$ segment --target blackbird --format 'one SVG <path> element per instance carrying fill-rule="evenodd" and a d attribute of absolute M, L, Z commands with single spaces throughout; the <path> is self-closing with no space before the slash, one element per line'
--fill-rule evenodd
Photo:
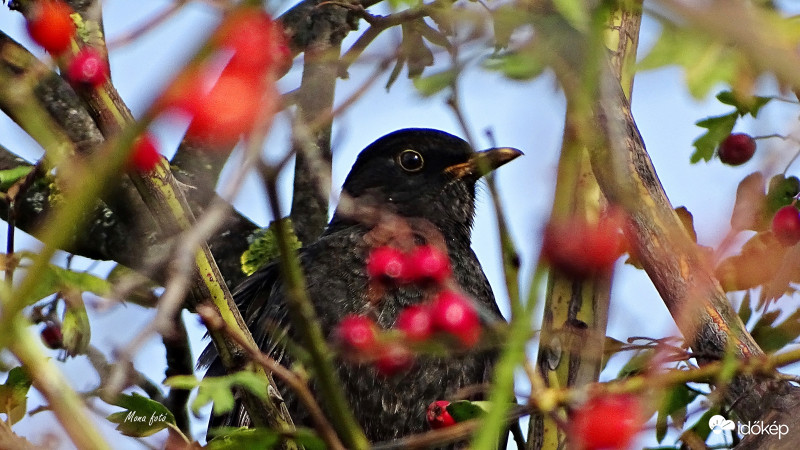
<path fill-rule="evenodd" d="M 430 129 L 402 129 L 380 138 L 361 152 L 344 183 L 342 197 L 330 223 L 320 238 L 299 250 L 300 263 L 306 278 L 308 293 L 325 334 L 332 343 L 336 326 L 347 314 L 364 314 L 372 317 L 384 328 L 391 329 L 401 309 L 425 301 L 426 289 L 412 285 L 374 291 L 365 267 L 371 250 L 380 245 L 407 246 L 409 238 L 416 245 L 426 243 L 437 244 L 447 251 L 452 267 L 452 278 L 458 289 L 473 299 L 484 323 L 502 320 L 489 283 L 471 247 L 471 231 L 475 210 L 476 183 L 483 175 L 521 155 L 520 150 L 499 147 L 476 153 L 463 139 L 441 131 Z M 371 442 L 387 441 L 427 430 L 426 408 L 433 401 L 452 398 L 459 389 L 488 381 L 497 351 L 484 349 L 479 351 L 455 352 L 448 356 L 420 356 L 411 370 L 396 376 L 379 375 L 372 365 L 336 359 L 336 369 L 356 418 Z M 285 342 L 301 342 L 289 323 L 286 302 L 286 292 L 276 264 L 270 264 L 254 273 L 235 290 L 234 297 L 256 341 L 262 350 L 288 366 L 294 359 Z M 281 393 L 296 425 L 312 426 L 308 416 L 291 391 L 279 384 Z M 243 408 L 238 404 L 230 414 L 211 418 L 209 426 L 249 426 L 249 420 Z M 225 374 L 221 364 L 210 346 L 201 358 L 200 365 L 211 365 L 206 376 Z"/>

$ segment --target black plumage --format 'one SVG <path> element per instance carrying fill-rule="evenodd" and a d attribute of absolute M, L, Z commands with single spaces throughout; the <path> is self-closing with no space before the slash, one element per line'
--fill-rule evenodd
<path fill-rule="evenodd" d="M 331 340 L 336 325 L 347 314 L 368 314 L 383 327 L 391 329 L 399 312 L 407 306 L 425 301 L 426 290 L 410 285 L 381 291 L 377 299 L 371 294 L 365 266 L 370 250 L 378 245 L 409 237 L 419 244 L 435 240 L 445 245 L 453 267 L 453 278 L 461 290 L 475 300 L 484 321 L 502 320 L 490 286 L 470 245 L 477 182 L 482 175 L 520 155 L 518 150 L 503 147 L 475 153 L 464 140 L 438 130 L 426 129 L 403 129 L 382 137 L 361 152 L 343 185 L 343 199 L 324 233 L 318 240 L 303 247 L 299 254 L 309 293 L 324 333 Z M 458 389 L 488 381 L 496 352 L 485 350 L 478 352 L 464 352 L 445 357 L 422 356 L 408 373 L 391 377 L 380 376 L 371 365 L 336 360 L 336 367 L 350 405 L 370 442 L 385 441 L 427 430 L 424 410 L 434 400 L 451 398 Z M 299 338 L 289 325 L 284 290 L 276 265 L 272 264 L 258 271 L 241 284 L 233 294 L 260 348 L 286 364 L 292 363 L 291 352 L 285 350 L 281 336 L 299 342 Z M 310 426 L 307 415 L 289 390 L 282 388 L 282 394 L 296 424 Z M 210 426 L 249 424 L 239 405 L 236 410 L 227 416 L 212 418 Z M 224 370 L 212 352 L 206 352 L 200 363 L 211 364 L 208 374 L 223 374 Z"/>

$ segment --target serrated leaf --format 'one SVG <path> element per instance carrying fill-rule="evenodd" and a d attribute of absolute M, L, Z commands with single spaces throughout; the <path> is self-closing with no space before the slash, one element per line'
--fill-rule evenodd
<path fill-rule="evenodd" d="M 740 71 L 748 67 L 746 62 L 740 54 L 732 47 L 711 38 L 705 34 L 689 28 L 665 25 L 658 40 L 651 50 L 639 63 L 639 70 L 645 70 L 659 68 L 664 66 L 676 64 L 684 67 L 687 86 L 691 94 L 697 98 L 703 98 L 718 82 L 732 83 Z"/>
<path fill-rule="evenodd" d="M 764 213 L 765 222 L 769 224 L 776 211 L 785 206 L 792 204 L 795 198 L 800 192 L 800 179 L 794 176 L 786 177 L 781 174 L 772 177 L 769 182 L 766 197 L 766 209 Z"/>
<path fill-rule="evenodd" d="M 732 131 L 738 118 L 738 114 L 734 112 L 726 115 L 711 117 L 707 118 L 696 123 L 697 126 L 708 129 L 708 131 L 696 139 L 693 143 L 696 149 L 690 160 L 691 163 L 696 163 L 701 160 L 710 161 L 719 145 Z"/>
<path fill-rule="evenodd" d="M 21 166 L 8 169 L 4 170 L 0 170 L 0 191 L 6 192 L 13 184 L 30 174 L 33 169 L 33 166 Z"/>
<path fill-rule="evenodd" d="M 232 411 L 235 403 L 233 388 L 237 386 L 246 389 L 260 398 L 266 398 L 268 393 L 268 384 L 259 374 L 248 371 L 240 371 L 228 375 L 216 377 L 208 377 L 198 380 L 192 376 L 181 376 L 171 377 L 164 381 L 165 385 L 178 389 L 192 389 L 197 386 L 198 392 L 191 406 L 193 412 L 198 413 L 200 408 L 213 401 L 215 414 L 221 414 Z"/>
<path fill-rule="evenodd" d="M 719 281 L 724 291 L 727 292 L 750 289 L 768 282 L 781 267 L 783 258 L 787 249 L 775 239 L 771 231 L 765 231 L 757 234 L 750 238 L 743 246 L 739 254 L 728 257 L 719 263 L 715 269 L 715 276 Z"/>
<path fill-rule="evenodd" d="M 274 220 L 269 226 L 254 233 L 248 239 L 250 242 L 248 249 L 241 255 L 241 267 L 243 272 L 248 276 L 253 274 L 259 269 L 278 257 L 280 253 L 276 238 L 277 225 Z M 288 237 L 290 249 L 295 250 L 299 249 L 302 245 L 294 232 L 291 220 L 288 218 L 279 219 L 285 222 L 285 229 L 289 230 L 290 234 Z"/>
<path fill-rule="evenodd" d="M 451 69 L 418 78 L 413 80 L 413 83 L 419 94 L 425 97 L 431 96 L 439 92 L 452 85 L 456 78 L 457 74 L 455 70 Z"/>
<path fill-rule="evenodd" d="M 461 400 L 459 401 L 452 402 L 446 407 L 447 411 L 453 418 L 457 422 L 462 422 L 483 416 L 488 412 L 489 405 L 488 402 L 482 401 L 473 401 Z"/>
<path fill-rule="evenodd" d="M 742 116 L 749 114 L 754 117 L 756 117 L 761 108 L 771 101 L 773 97 L 750 96 L 742 98 L 737 97 L 732 91 L 722 91 L 715 97 L 722 103 L 736 107 L 738 114 Z"/>
<path fill-rule="evenodd" d="M 733 231 L 752 230 L 757 231 L 762 228 L 762 219 L 766 197 L 764 177 L 760 172 L 755 172 L 744 178 L 738 185 L 736 195 L 736 199 L 731 216 L 730 223 Z"/>
<path fill-rule="evenodd" d="M 62 345 L 69 355 L 72 356 L 85 353 L 89 345 L 91 337 L 91 329 L 89 319 L 80 292 L 69 289 L 63 291 L 63 295 L 67 304 L 62 321 Z"/>
<path fill-rule="evenodd" d="M 673 387 L 666 391 L 658 409 L 658 414 L 656 422 L 656 437 L 659 443 L 664 439 L 667 431 L 667 418 L 671 419 L 676 428 L 681 429 L 685 422 L 687 410 L 687 406 L 696 398 L 697 394 L 689 389 L 686 385 L 682 384 Z"/>
<path fill-rule="evenodd" d="M 146 437 L 164 429 L 171 425 L 175 425 L 175 419 L 171 412 L 163 405 L 149 398 L 134 393 L 131 395 L 121 394 L 113 404 L 124 408 L 124 411 L 114 413 L 108 416 L 107 420 L 117 424 L 116 429 L 126 436 L 137 437 Z"/>
<path fill-rule="evenodd" d="M 780 350 L 800 336 L 800 312 L 796 311 L 777 326 L 755 326 L 751 334 L 756 341 L 763 350 L 768 353 L 774 352 Z"/>
<path fill-rule="evenodd" d="M 425 68 L 433 65 L 434 61 L 433 53 L 428 47 L 422 37 L 419 23 L 422 19 L 418 21 L 406 22 L 401 25 L 402 33 L 401 51 L 406 55 L 406 62 L 408 70 L 408 78 L 414 79 L 422 75 Z"/>
<path fill-rule="evenodd" d="M 226 428 L 215 430 L 221 433 L 209 441 L 206 448 L 210 450 L 237 450 L 253 448 L 254 449 L 271 449 L 276 447 L 282 440 L 281 434 L 273 430 L 264 428 L 257 428 L 253 429 L 243 428 L 230 429 Z"/>
<path fill-rule="evenodd" d="M 0 413 L 6 413 L 9 426 L 19 421 L 26 415 L 27 395 L 32 383 L 24 369 L 18 366 L 10 370 L 4 384 L 0 385 Z"/>
<path fill-rule="evenodd" d="M 210 430 L 210 435 L 214 437 L 208 441 L 207 449 L 213 450 L 269 449 L 277 448 L 285 438 L 278 431 L 265 428 L 249 428 L 219 427 Z M 291 439 L 306 450 L 323 450 L 327 448 L 324 442 L 313 431 L 306 428 L 297 428 L 291 435 Z"/>

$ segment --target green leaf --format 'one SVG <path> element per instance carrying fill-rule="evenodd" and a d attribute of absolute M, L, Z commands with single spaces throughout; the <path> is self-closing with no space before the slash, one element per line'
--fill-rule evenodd
<path fill-rule="evenodd" d="M 738 311 L 738 314 L 743 324 L 747 325 L 753 313 L 751 297 L 749 289 L 745 294 L 742 301 Z"/>
<path fill-rule="evenodd" d="M 19 421 L 26 415 L 27 395 L 32 383 L 24 369 L 18 366 L 11 369 L 4 384 L 0 385 L 0 413 L 5 413 L 10 426 Z"/>
<path fill-rule="evenodd" d="M 634 376 L 646 370 L 655 354 L 655 350 L 651 348 L 647 348 L 636 352 L 622 368 L 617 377 L 624 378 Z"/>
<path fill-rule="evenodd" d="M 246 428 L 221 428 L 214 432 L 222 432 L 208 442 L 207 450 L 238 450 L 251 448 L 256 449 L 271 449 L 276 447 L 282 441 L 282 437 L 277 431 L 269 429 L 263 428 L 250 429 Z"/>
<path fill-rule="evenodd" d="M 452 85 L 456 78 L 457 74 L 455 70 L 451 69 L 435 73 L 427 76 L 414 79 L 413 83 L 419 94 L 425 97 L 431 96 L 439 92 Z"/>
<path fill-rule="evenodd" d="M 249 247 L 241 256 L 241 267 L 243 272 L 249 276 L 265 265 L 279 256 L 280 251 L 276 239 L 277 225 L 274 220 L 269 226 L 254 233 L 248 239 L 249 243 Z M 291 221 L 288 217 L 279 220 L 285 221 L 286 228 L 291 233 L 288 237 L 290 247 L 294 250 L 299 249 L 302 245 L 294 233 Z"/>
<path fill-rule="evenodd" d="M 235 400 L 233 392 L 233 388 L 237 386 L 246 389 L 261 398 L 266 398 L 268 393 L 268 385 L 260 375 L 249 371 L 240 371 L 228 375 L 217 377 L 208 377 L 198 380 L 192 376 L 179 376 L 171 377 L 164 381 L 165 385 L 178 389 L 192 389 L 198 385 L 198 392 L 191 406 L 192 410 L 196 413 L 205 405 L 213 401 L 215 414 L 223 414 L 231 411 L 235 405 Z"/>
<path fill-rule="evenodd" d="M 667 429 L 667 418 L 671 418 L 675 428 L 682 429 L 686 419 L 687 406 L 696 398 L 697 394 L 689 389 L 686 385 L 681 384 L 673 387 L 666 392 L 658 410 L 658 414 L 656 422 L 656 437 L 659 443 L 664 439 Z"/>
<path fill-rule="evenodd" d="M 800 191 L 800 179 L 794 176 L 786 177 L 781 174 L 772 177 L 769 182 L 766 197 L 766 203 L 765 218 L 767 223 L 770 223 L 772 218 L 777 210 L 792 203 Z"/>
<path fill-rule="evenodd" d="M 564 17 L 565 20 L 577 30 L 585 32 L 588 31 L 591 17 L 589 12 L 586 7 L 587 3 L 586 2 L 571 0 L 553 0 L 553 5 L 558 12 Z"/>
<path fill-rule="evenodd" d="M 30 174 L 33 169 L 33 166 L 22 166 L 4 170 L 0 170 L 0 191 L 6 192 L 13 184 Z"/>
<path fill-rule="evenodd" d="M 709 423 L 710 419 L 715 415 L 720 414 L 720 410 L 719 406 L 712 406 L 709 410 L 704 413 L 689 429 L 695 433 L 701 440 L 705 440 L 710 436 L 711 430 Z"/>
<path fill-rule="evenodd" d="M 105 279 L 111 284 L 116 284 L 123 280 L 134 285 L 134 288 L 127 291 L 124 300 L 141 306 L 151 308 L 156 306 L 158 298 L 153 291 L 158 285 L 151 280 L 140 273 L 121 264 L 116 264 Z"/>
<path fill-rule="evenodd" d="M 639 62 L 639 70 L 653 69 L 676 64 L 684 67 L 688 90 L 695 98 L 704 98 L 717 83 L 723 82 L 729 84 L 733 84 L 739 72 L 749 69 L 746 60 L 732 47 L 710 37 L 706 34 L 690 28 L 664 25 L 659 39 L 648 54 Z"/>
<path fill-rule="evenodd" d="M 76 272 L 52 264 L 45 267 L 37 278 L 38 283 L 31 295 L 27 300 L 27 304 L 32 304 L 55 293 L 70 290 L 82 292 L 91 292 L 99 296 L 107 296 L 111 291 L 111 283 L 101 278 L 85 272 Z M 23 254 L 24 257 L 30 257 L 26 254 Z"/>
<path fill-rule="evenodd" d="M 65 290 L 63 294 L 67 304 L 62 321 L 62 345 L 69 355 L 73 356 L 85 353 L 89 345 L 91 337 L 91 329 L 89 319 L 80 292 L 69 290 Z"/>
<path fill-rule="evenodd" d="M 737 97 L 732 91 L 722 91 L 715 97 L 722 103 L 736 107 L 737 113 L 741 116 L 748 114 L 754 117 L 756 117 L 761 108 L 771 101 L 773 97 L 766 97 L 756 96 L 741 98 Z"/>
<path fill-rule="evenodd" d="M 164 429 L 171 425 L 175 425 L 175 419 L 171 412 L 163 405 L 149 398 L 134 393 L 130 395 L 121 394 L 114 404 L 125 409 L 124 411 L 114 413 L 108 416 L 107 420 L 117 424 L 116 429 L 126 436 L 137 437 L 146 437 Z"/>
<path fill-rule="evenodd" d="M 735 112 L 725 115 L 707 118 L 696 123 L 697 126 L 708 129 L 708 131 L 695 140 L 693 144 L 696 150 L 691 157 L 691 163 L 696 163 L 701 160 L 708 161 L 712 158 L 718 146 L 732 131 L 738 117 L 738 113 Z"/>
<path fill-rule="evenodd" d="M 758 344 L 766 352 L 773 352 L 781 349 L 791 342 L 800 337 L 800 311 L 796 311 L 778 325 L 774 326 L 764 325 L 760 325 L 761 320 L 756 325 L 751 333 Z"/>
<path fill-rule="evenodd" d="M 456 422 L 461 422 L 480 417 L 486 414 L 489 406 L 488 402 L 482 401 L 473 401 L 461 400 L 459 401 L 451 402 L 446 409 Z"/>
<path fill-rule="evenodd" d="M 520 51 L 516 51 L 500 55 L 491 57 L 483 64 L 487 69 L 498 71 L 510 79 L 524 81 L 539 77 L 546 67 L 541 58 L 536 54 L 532 52 Z"/>

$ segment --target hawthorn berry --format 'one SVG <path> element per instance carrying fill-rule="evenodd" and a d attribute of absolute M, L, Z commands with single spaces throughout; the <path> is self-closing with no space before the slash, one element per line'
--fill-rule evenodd
<path fill-rule="evenodd" d="M 366 270 L 369 278 L 382 281 L 398 281 L 406 273 L 406 260 L 402 252 L 392 247 L 387 246 L 383 246 L 373 249 L 370 253 L 367 262 Z"/>
<path fill-rule="evenodd" d="M 365 316 L 355 315 L 348 315 L 341 320 L 335 331 L 336 338 L 340 345 L 346 349 L 352 350 L 361 353 L 367 353 L 375 350 L 377 339 L 377 326 L 373 320 Z"/>
<path fill-rule="evenodd" d="M 408 347 L 397 341 L 390 341 L 381 345 L 377 352 L 377 356 L 374 365 L 377 372 L 382 375 L 389 377 L 409 370 L 414 364 L 414 354 Z"/>
<path fill-rule="evenodd" d="M 260 76 L 269 71 L 274 71 L 281 75 L 285 73 L 284 68 L 289 57 L 288 49 L 281 26 L 273 21 L 270 15 L 259 8 L 242 8 L 228 16 L 220 26 L 212 39 L 212 43 L 231 52 L 231 57 L 226 68 L 250 75 Z"/>
<path fill-rule="evenodd" d="M 410 282 L 429 282 L 440 283 L 450 276 L 452 271 L 448 254 L 431 245 L 422 245 L 413 249 L 406 259 L 406 273 L 403 277 Z"/>
<path fill-rule="evenodd" d="M 787 205 L 778 210 L 773 217 L 771 228 L 774 235 L 779 242 L 786 246 L 791 246 L 800 241 L 800 212 L 794 205 Z"/>
<path fill-rule="evenodd" d="M 150 133 L 146 133 L 135 141 L 131 150 L 129 162 L 129 167 L 140 172 L 148 172 L 152 170 L 157 166 L 161 159 L 161 155 L 158 150 L 155 138 Z"/>
<path fill-rule="evenodd" d="M 451 291 L 442 291 L 435 298 L 430 306 L 433 326 L 435 330 L 441 331 L 449 334 L 457 338 L 460 343 L 465 347 L 473 347 L 479 341 L 481 330 L 481 326 L 478 315 L 470 301 L 461 294 Z"/>
<path fill-rule="evenodd" d="M 400 312 L 395 323 L 395 328 L 401 331 L 405 337 L 412 341 L 423 341 L 429 338 L 433 332 L 433 326 L 431 312 L 429 305 L 411 305 Z"/>
<path fill-rule="evenodd" d="M 96 87 L 101 85 L 107 81 L 109 77 L 109 69 L 107 64 L 100 52 L 91 47 L 84 47 L 75 55 L 68 65 L 66 73 L 68 79 L 73 83 Z"/>
<path fill-rule="evenodd" d="M 614 218 L 601 218 L 597 224 L 590 224 L 581 218 L 573 218 L 551 222 L 545 229 L 543 237 L 542 256 L 554 267 L 574 277 L 581 278 L 610 270 L 623 251 L 623 238 L 619 226 L 619 221 Z"/>
<path fill-rule="evenodd" d="M 719 146 L 718 153 L 720 160 L 724 163 L 729 165 L 736 166 L 743 164 L 751 159 L 755 152 L 756 148 L 756 142 L 750 135 L 743 133 L 732 133 L 723 140 Z"/>
<path fill-rule="evenodd" d="M 583 450 L 618 449 L 623 450 L 628 448 L 643 424 L 638 400 L 630 394 L 610 394 L 591 398 L 588 402 L 574 412 L 570 420 L 569 434 L 575 441 L 576 447 Z"/>
<path fill-rule="evenodd" d="M 447 410 L 450 402 L 445 400 L 438 400 L 431 403 L 428 407 L 426 413 L 426 421 L 433 430 L 449 427 L 457 423 L 456 422 Z"/>
<path fill-rule="evenodd" d="M 26 25 L 29 34 L 33 40 L 51 54 L 56 55 L 69 49 L 76 27 L 70 16 L 73 12 L 72 8 L 64 2 L 59 0 L 44 0 L 33 3 Z"/>
<path fill-rule="evenodd" d="M 215 147 L 226 147 L 234 145 L 242 134 L 246 133 L 252 129 L 260 111 L 262 97 L 257 94 L 264 91 L 264 86 L 252 77 L 242 76 L 234 72 L 224 71 L 208 93 L 198 92 L 194 94 L 200 96 L 192 111 L 186 111 L 194 116 L 186 132 L 187 137 Z M 193 95 L 189 91 L 184 95 Z M 201 83 L 192 86 L 203 86 Z"/>
<path fill-rule="evenodd" d="M 60 326 L 53 323 L 49 323 L 41 330 L 40 335 L 41 339 L 45 346 L 51 349 L 59 349 L 63 347 L 63 335 Z"/>

